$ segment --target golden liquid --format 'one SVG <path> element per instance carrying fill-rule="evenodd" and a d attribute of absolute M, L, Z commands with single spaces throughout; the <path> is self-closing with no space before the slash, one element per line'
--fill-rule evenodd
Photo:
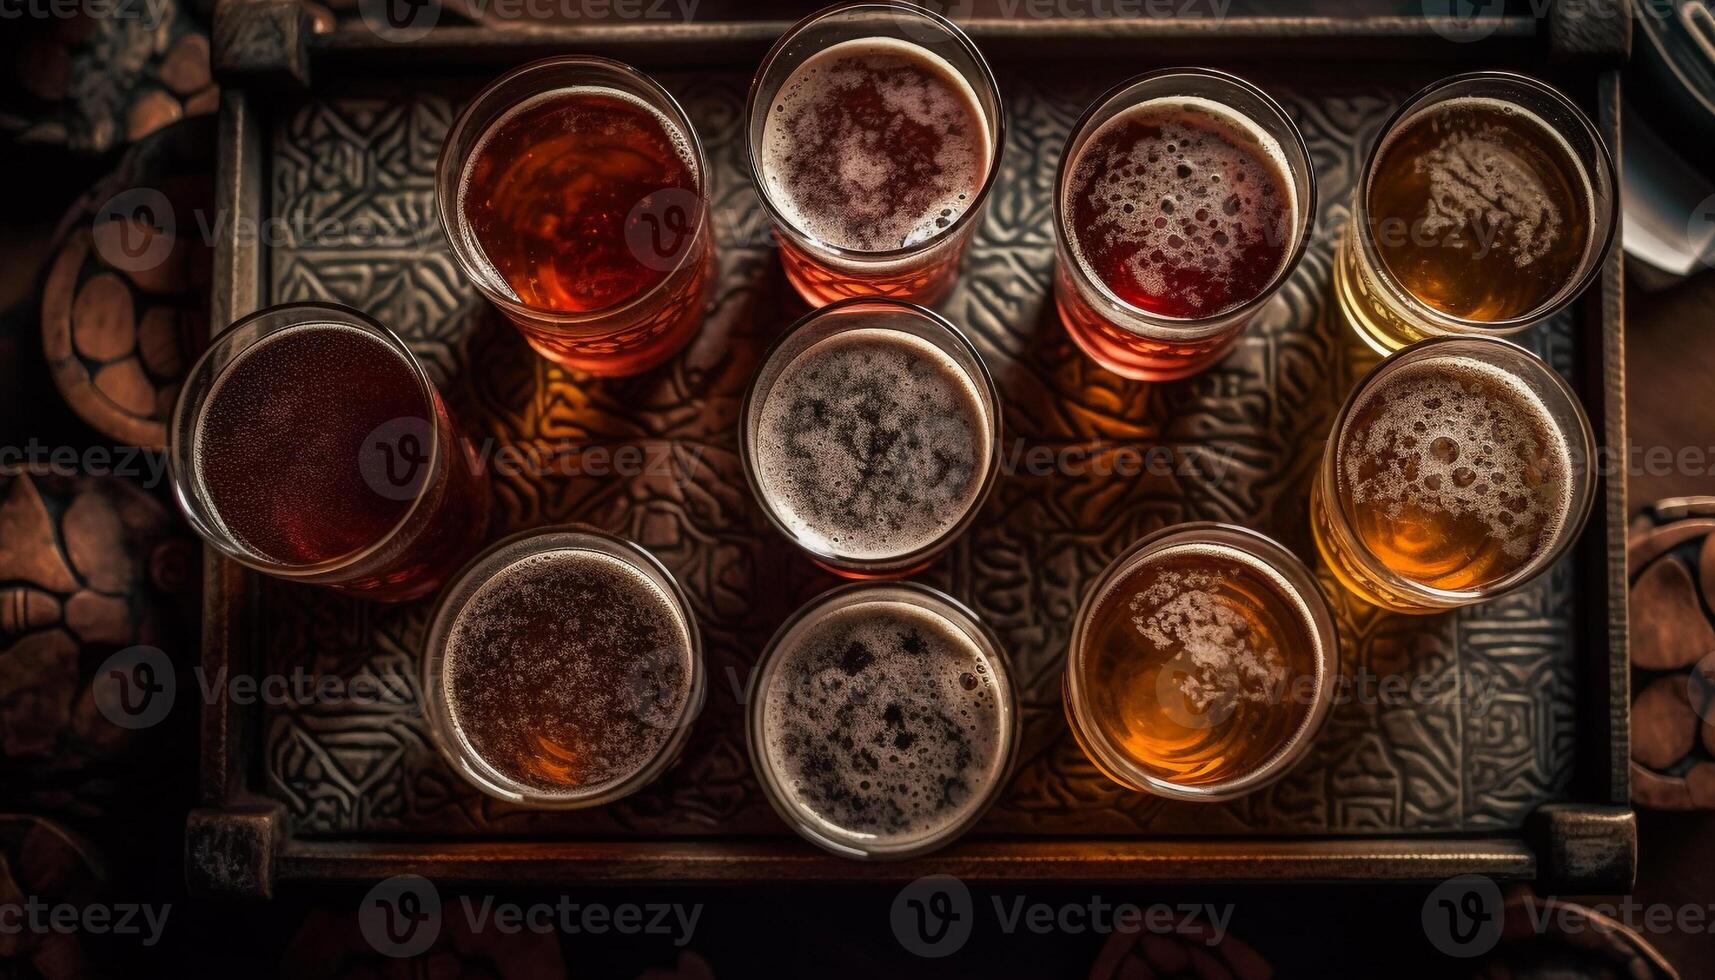
<path fill-rule="evenodd" d="M 1563 437 L 1539 398 L 1502 369 L 1467 357 L 1449 356 L 1400 367 L 1360 397 L 1341 434 L 1334 463 L 1341 508 L 1358 540 L 1376 561 L 1398 575 L 1422 585 L 1446 591 L 1477 591 L 1516 573 L 1552 546 L 1570 507 L 1569 453 Z"/>
<path fill-rule="evenodd" d="M 1367 188 L 1367 213 L 1370 235 L 1389 274 L 1413 296 L 1444 314 L 1475 321 L 1494 322 L 1523 317 L 1547 303 L 1579 273 L 1589 244 L 1591 203 L 1588 181 L 1569 147 L 1543 121 L 1519 107 L 1488 99 L 1455 99 L 1405 121 L 1379 154 Z"/>
<path fill-rule="evenodd" d="M 1081 741 L 1096 737 L 1140 770 L 1162 780 L 1185 786 L 1229 781 L 1259 768 L 1293 736 L 1308 714 L 1315 689 L 1318 649 L 1307 611 L 1289 585 L 1252 558 L 1228 547 L 1198 545 L 1167 549 L 1128 572 L 1097 601 L 1079 657 L 1074 663 L 1094 732 L 1075 731 Z"/>

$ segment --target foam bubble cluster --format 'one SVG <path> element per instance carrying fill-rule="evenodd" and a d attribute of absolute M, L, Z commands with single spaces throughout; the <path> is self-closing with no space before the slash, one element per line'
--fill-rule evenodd
<path fill-rule="evenodd" d="M 1294 213 L 1292 194 L 1283 177 L 1289 170 L 1278 142 L 1242 117 L 1208 100 L 1184 98 L 1146 102 L 1110 118 L 1085 144 L 1071 171 L 1067 201 L 1071 248 L 1082 263 L 1129 302 L 1153 309 L 1152 300 L 1169 302 L 1177 315 L 1208 316 L 1255 296 L 1272 279 L 1285 257 Z"/>
<path fill-rule="evenodd" d="M 634 774 L 661 750 L 688 701 L 692 683 L 689 634 L 670 600 L 652 581 L 621 560 L 592 551 L 564 550 L 525 557 L 500 571 L 474 593 L 457 614 L 446 644 L 443 679 L 454 726 L 478 755 L 506 777 L 541 793 L 586 793 Z"/>
<path fill-rule="evenodd" d="M 1202 716 L 1212 707 L 1244 702 L 1268 704 L 1285 685 L 1289 669 L 1272 636 L 1255 628 L 1251 620 L 1227 598 L 1233 588 L 1226 573 L 1205 569 L 1176 570 L 1162 567 L 1147 585 L 1134 593 L 1128 603 L 1133 627 L 1159 651 L 1178 650 L 1179 690 L 1191 710 Z"/>
<path fill-rule="evenodd" d="M 931 612 L 903 602 L 877 600 L 839 609 L 793 638 L 779 652 L 765 692 L 763 735 L 768 762 L 795 806 L 839 834 L 899 841 L 917 840 L 954 825 L 983 803 L 1004 765 L 1006 717 L 1001 706 L 1002 692 L 987 657 L 966 635 Z"/>
<path fill-rule="evenodd" d="M 874 560 L 903 556 L 936 542 L 964 517 L 978 494 L 992 448 L 983 405 L 969 375 L 947 355 L 924 340 L 900 330 L 867 327 L 839 333 L 802 351 L 782 370 L 764 397 L 754 440 L 754 464 L 765 496 L 783 522 L 811 550 L 853 559 Z"/>
<path fill-rule="evenodd" d="M 1400 368 L 1355 406 L 1339 451 L 1342 476 L 1353 505 L 1378 510 L 1383 518 L 1399 520 L 1410 512 L 1438 514 L 1451 519 L 1478 522 L 1508 557 L 1519 560 L 1530 557 L 1542 540 L 1552 536 L 1566 516 L 1569 453 L 1561 435 L 1536 394 L 1506 371 L 1484 362 L 1462 358 L 1432 361 Z"/>
<path fill-rule="evenodd" d="M 894 39 L 870 38 L 839 43 L 809 58 L 793 72 L 779 92 L 763 129 L 761 164 L 768 194 L 790 223 L 801 232 L 826 244 L 857 251 L 886 251 L 929 240 L 959 218 L 973 203 L 988 173 L 990 132 L 974 91 L 953 66 L 923 48 Z"/>

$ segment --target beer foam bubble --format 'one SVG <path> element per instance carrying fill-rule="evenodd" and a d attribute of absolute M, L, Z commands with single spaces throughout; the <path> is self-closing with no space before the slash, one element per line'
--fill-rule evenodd
<path fill-rule="evenodd" d="M 879 560 L 903 556 L 933 544 L 962 520 L 980 491 L 992 450 L 987 414 L 973 381 L 963 368 L 931 343 L 899 329 L 865 327 L 848 330 L 813 344 L 794 358 L 771 383 L 757 412 L 752 461 L 766 501 L 799 541 L 817 553 L 858 560 Z"/>
<path fill-rule="evenodd" d="M 1178 649 L 1185 659 L 1178 686 L 1188 705 L 1200 715 L 1214 706 L 1242 701 L 1267 704 L 1284 685 L 1288 671 L 1285 659 L 1267 634 L 1254 629 L 1251 620 L 1224 596 L 1231 587 L 1230 576 L 1218 571 L 1161 569 L 1145 588 L 1134 593 L 1128 603 L 1133 628 L 1159 650 Z"/>
<path fill-rule="evenodd" d="M 877 37 L 841 42 L 810 57 L 792 73 L 775 98 L 764 125 L 760 165 L 766 192 L 791 226 L 811 238 L 839 248 L 866 252 L 894 250 L 930 240 L 957 220 L 974 202 L 990 168 L 990 130 L 975 91 L 955 68 L 933 52 L 901 40 Z"/>
<path fill-rule="evenodd" d="M 923 839 L 957 824 L 986 802 L 1006 763 L 1009 717 L 1002 683 L 984 651 L 961 630 L 934 613 L 907 602 L 880 600 L 840 608 L 786 638 L 774 656 L 764 691 L 762 742 L 770 770 L 792 805 L 829 832 L 842 837 L 899 843 Z"/>
<path fill-rule="evenodd" d="M 628 777 L 654 759 L 688 703 L 692 684 L 689 634 L 673 602 L 654 582 L 622 560 L 598 552 L 567 549 L 531 555 L 508 565 L 479 587 L 459 609 L 446 641 L 442 675 L 452 723 L 476 755 L 509 779 L 546 794 L 585 795 Z"/>
<path fill-rule="evenodd" d="M 1478 521 L 1509 557 L 1523 560 L 1557 531 L 1568 509 L 1569 450 L 1537 393 L 1500 367 L 1467 358 L 1443 358 L 1400 367 L 1354 405 L 1339 445 L 1340 471 L 1353 504 L 1374 506 L 1390 520 L 1425 511 Z"/>
<path fill-rule="evenodd" d="M 1140 289 L 1151 295 L 1164 296 L 1173 288 L 1169 269 L 1199 269 L 1207 280 L 1228 285 L 1259 235 L 1284 236 L 1297 222 L 1297 204 L 1286 156 L 1278 141 L 1247 118 L 1215 102 L 1194 96 L 1151 100 L 1125 110 L 1103 123 L 1083 144 L 1069 176 L 1073 191 L 1065 196 L 1066 226 L 1075 230 L 1067 244 L 1085 269 L 1094 269 L 1090 252 L 1126 254 L 1125 266 Z M 1093 221 L 1078 220 L 1071 212 L 1081 200 L 1093 211 Z M 1133 139 L 1127 131 L 1140 125 L 1159 132 Z M 1202 300 L 1194 293 L 1181 298 L 1194 307 Z M 1275 186 L 1287 199 L 1276 200 Z"/>

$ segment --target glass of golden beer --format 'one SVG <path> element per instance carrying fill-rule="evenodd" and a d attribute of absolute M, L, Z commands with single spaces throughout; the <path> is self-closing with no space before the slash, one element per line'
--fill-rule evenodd
<path fill-rule="evenodd" d="M 1184 378 L 1211 366 L 1230 350 L 1251 318 L 1280 290 L 1304 254 L 1316 209 L 1315 176 L 1302 135 L 1281 104 L 1250 83 L 1220 71 L 1190 68 L 1156 71 L 1127 81 L 1106 93 L 1075 125 L 1062 153 L 1055 189 L 1056 305 L 1069 336 L 1093 360 L 1117 374 L 1140 381 Z"/>
<path fill-rule="evenodd" d="M 1595 498 L 1594 435 L 1580 403 L 1565 381 L 1538 357 L 1509 342 L 1487 337 L 1443 337 L 1422 341 L 1383 360 L 1352 392 L 1335 422 L 1311 496 L 1312 528 L 1325 562 L 1346 587 L 1370 603 L 1402 613 L 1429 613 L 1475 603 L 1505 593 L 1536 577 L 1565 553 L 1582 529 Z"/>
<path fill-rule="evenodd" d="M 1336 295 L 1350 323 L 1369 346 L 1384 354 L 1429 337 L 1451 335 L 1506 335 L 1520 332 L 1561 310 L 1589 285 L 1610 250 L 1620 207 L 1610 152 L 1588 118 L 1561 93 L 1534 79 L 1510 73 L 1482 72 L 1443 79 L 1414 96 L 1392 117 L 1368 156 L 1353 202 L 1352 219 L 1337 251 L 1334 278 Z"/>
<path fill-rule="evenodd" d="M 1338 653 L 1336 626 L 1314 577 L 1299 560 L 1274 541 L 1253 531 L 1216 522 L 1173 526 L 1142 539 L 1111 563 L 1088 592 L 1074 622 L 1063 692 L 1068 724 L 1087 757 L 1108 777 L 1130 789 L 1183 800 L 1218 801 L 1242 795 L 1278 779 L 1303 756 L 1331 708 Z"/>

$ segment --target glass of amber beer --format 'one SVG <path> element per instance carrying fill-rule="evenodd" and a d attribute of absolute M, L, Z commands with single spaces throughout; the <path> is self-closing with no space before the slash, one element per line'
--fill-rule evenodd
<path fill-rule="evenodd" d="M 701 323 L 714 269 L 714 241 L 707 202 L 708 164 L 691 122 L 670 94 L 638 70 L 607 59 L 580 56 L 547 59 L 520 67 L 483 88 L 454 121 L 445 140 L 437 169 L 437 207 L 444 232 L 460 269 L 484 296 L 515 324 L 538 353 L 563 365 L 600 375 L 628 375 L 657 366 L 688 343 Z"/>
<path fill-rule="evenodd" d="M 1597 273 L 1613 242 L 1619 206 L 1613 162 L 1603 141 L 1585 115 L 1562 94 L 1534 79 L 1510 73 L 1484 72 L 1447 78 L 1423 90 L 1397 111 L 1370 152 L 1354 197 L 1351 220 L 1335 256 L 1335 292 L 1349 322 L 1369 346 L 1384 354 L 1429 337 L 1449 335 L 1506 335 L 1520 332 L 1561 310 L 1585 289 Z"/>
<path fill-rule="evenodd" d="M 1061 156 L 1054 201 L 1057 248 L 1056 303 L 1069 336 L 1096 362 L 1122 376 L 1142 380 L 1170 380 L 1196 374 L 1224 356 L 1259 309 L 1277 292 L 1297 265 L 1308 242 L 1316 201 L 1314 174 L 1303 138 L 1283 108 L 1263 91 L 1232 75 L 1205 69 L 1169 69 L 1139 76 L 1107 92 L 1075 125 Z"/>
<path fill-rule="evenodd" d="M 1387 357 L 1357 385 L 1337 417 L 1311 495 L 1311 525 L 1325 562 L 1347 588 L 1374 605 L 1405 613 L 1430 613 L 1474 603 L 1509 591 L 1537 576 L 1566 552 L 1581 531 L 1595 498 L 1594 436 L 1584 410 L 1563 378 L 1540 359 L 1508 341 L 1483 337 L 1441 337 L 1423 341 Z"/>
<path fill-rule="evenodd" d="M 846 297 L 871 296 L 930 304 L 949 290 L 998 171 L 1005 130 L 1004 111 L 991 70 L 969 38 L 950 21 L 913 4 L 881 2 L 840 5 L 813 14 L 786 32 L 766 56 L 751 86 L 747 104 L 749 158 L 760 199 L 770 215 L 785 272 L 797 291 L 815 307 Z"/>
<path fill-rule="evenodd" d="M 291 304 L 268 308 L 242 318 L 220 333 L 188 373 L 169 427 L 168 450 L 176 499 L 192 526 L 211 546 L 246 566 L 278 578 L 330 587 L 355 596 L 395 602 L 429 594 L 477 549 L 487 525 L 489 492 L 474 453 L 412 351 L 390 330 L 354 309 L 325 304 Z"/>
<path fill-rule="evenodd" d="M 1334 621 L 1314 577 L 1298 559 L 1268 537 L 1239 527 L 1207 522 L 1172 526 L 1140 540 L 1111 563 L 1086 594 L 1074 624 L 1062 689 L 1069 726 L 1086 755 L 1103 773 L 1127 788 L 1183 800 L 1218 801 L 1242 795 L 1278 779 L 1305 753 L 1331 708 L 1339 648 Z"/>
<path fill-rule="evenodd" d="M 704 701 L 705 681 L 698 627 L 687 598 L 666 568 L 640 546 L 588 526 L 565 526 L 521 533 L 496 544 L 468 564 L 442 595 L 430 625 L 425 655 L 422 693 L 433 739 L 449 763 L 474 785 L 497 798 L 540 807 L 572 809 L 610 803 L 645 786 L 676 761 Z"/>

